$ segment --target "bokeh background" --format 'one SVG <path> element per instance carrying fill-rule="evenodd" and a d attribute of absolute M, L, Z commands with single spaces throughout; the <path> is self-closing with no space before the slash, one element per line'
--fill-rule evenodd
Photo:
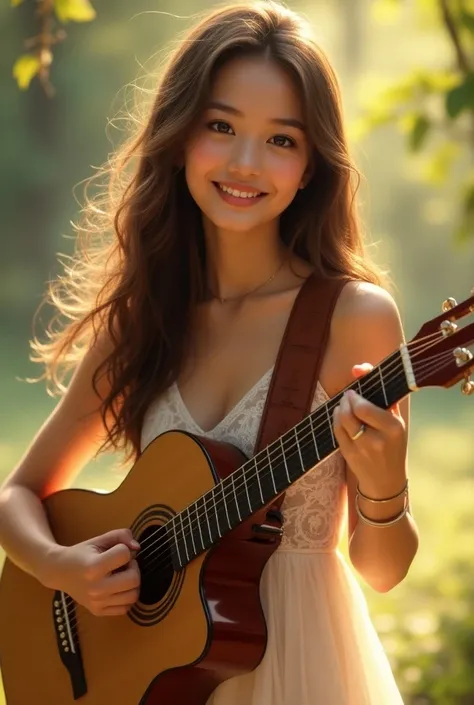
<path fill-rule="evenodd" d="M 199 0 L 55 0 L 51 3 L 15 0 L 0 4 L 0 202 L 1 224 L 0 257 L 0 480 L 13 468 L 42 422 L 58 401 L 47 396 L 44 385 L 21 381 L 40 372 L 28 360 L 33 315 L 43 295 L 46 282 L 59 272 L 56 254 L 73 250 L 73 230 L 70 223 L 80 211 L 72 189 L 91 175 L 123 137 L 124 122 L 110 123 L 129 104 L 131 83 L 155 70 L 177 37 L 209 3 Z M 474 3 L 470 0 L 296 0 L 288 5 L 306 15 L 339 74 L 352 150 L 365 179 L 359 195 L 363 216 L 376 260 L 390 269 L 408 338 L 412 337 L 424 321 L 438 314 L 445 297 L 466 298 L 474 284 Z M 474 701 L 474 396 L 464 397 L 458 388 L 430 390 L 413 395 L 410 455 L 412 508 L 421 532 L 420 551 L 406 581 L 383 596 L 364 586 L 373 619 L 388 654 L 407 705 L 471 705 Z M 46 5 L 55 8 L 65 40 L 52 47 L 51 81 L 37 79 L 36 47 L 23 41 L 37 35 L 40 20 L 35 11 Z M 77 484 L 112 488 L 121 480 L 112 458 L 105 458 L 86 467 Z"/>

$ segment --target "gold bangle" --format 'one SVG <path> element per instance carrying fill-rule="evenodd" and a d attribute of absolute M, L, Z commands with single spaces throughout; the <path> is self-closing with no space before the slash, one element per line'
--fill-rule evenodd
<path fill-rule="evenodd" d="M 393 500 L 397 499 L 403 495 L 408 493 L 408 480 L 407 480 L 403 489 L 397 494 L 391 497 L 383 499 L 374 499 L 367 496 L 362 493 L 359 488 L 359 486 L 357 483 L 357 490 L 356 497 L 360 496 L 360 497 L 369 502 L 378 504 L 378 503 L 382 504 L 387 503 Z"/>
<path fill-rule="evenodd" d="M 407 513 L 409 509 L 409 505 L 407 501 L 405 501 L 405 505 L 403 510 L 397 515 L 395 517 L 384 520 L 373 520 L 364 515 L 360 509 L 358 503 L 357 496 L 356 498 L 355 505 L 357 513 L 361 520 L 368 525 L 378 528 L 383 528 L 391 526 L 395 524 L 401 520 Z"/>

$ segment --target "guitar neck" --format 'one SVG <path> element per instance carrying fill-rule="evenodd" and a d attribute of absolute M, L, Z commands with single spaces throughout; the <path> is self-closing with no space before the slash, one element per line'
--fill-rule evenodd
<path fill-rule="evenodd" d="M 359 379 L 311 413 L 277 440 L 259 452 L 230 475 L 172 519 L 168 526 L 174 546 L 174 560 L 176 568 L 181 568 L 202 552 L 208 549 L 226 534 L 271 502 L 310 470 L 335 452 L 339 448 L 333 432 L 333 412 L 346 390 L 352 389 L 380 408 L 387 409 L 407 395 L 413 387 L 410 363 L 402 348 L 388 357 L 368 374 Z"/>

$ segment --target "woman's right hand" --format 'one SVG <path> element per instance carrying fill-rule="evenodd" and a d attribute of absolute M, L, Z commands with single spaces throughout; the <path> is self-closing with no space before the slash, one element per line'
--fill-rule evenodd
<path fill-rule="evenodd" d="M 138 599 L 140 584 L 140 572 L 135 556 L 139 546 L 129 529 L 117 529 L 78 544 L 70 546 L 60 546 L 48 559 L 45 568 L 43 584 L 50 588 L 63 591 L 96 616 L 112 616 L 125 614 Z"/>

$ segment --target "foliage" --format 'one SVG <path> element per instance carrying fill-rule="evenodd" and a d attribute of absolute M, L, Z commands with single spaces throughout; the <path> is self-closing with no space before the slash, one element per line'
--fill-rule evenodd
<path fill-rule="evenodd" d="M 457 196 L 460 200 L 460 213 L 455 235 L 458 241 L 463 241 L 474 235 L 474 171 L 471 167 L 474 143 L 474 0 L 414 0 L 417 17 L 422 27 L 434 28 L 439 35 L 444 34 L 451 48 L 448 66 L 440 65 L 436 69 L 418 68 L 403 76 L 388 87 L 370 96 L 370 101 L 364 114 L 355 127 L 355 133 L 359 138 L 384 125 L 395 124 L 405 136 L 407 149 L 413 154 L 424 152 L 426 159 L 422 175 L 425 181 L 435 186 L 446 184 L 448 179 L 457 181 Z M 397 8 L 401 12 L 403 0 L 374 0 L 373 7 L 379 21 L 395 21 Z M 439 46 L 443 47 L 443 36 L 439 37 Z"/>
<path fill-rule="evenodd" d="M 70 22 L 87 22 L 93 20 L 97 14 L 88 0 L 38 0 L 36 11 L 38 22 L 38 35 L 25 41 L 25 48 L 33 50 L 20 56 L 15 63 L 13 69 L 13 75 L 17 82 L 20 89 L 24 90 L 28 88 L 33 78 L 37 75 L 47 95 L 52 96 L 54 92 L 50 79 L 50 68 L 53 58 L 52 47 L 65 39 L 67 33 L 58 25 Z M 15 7 L 22 4 L 25 0 L 11 0 L 11 5 Z"/>

